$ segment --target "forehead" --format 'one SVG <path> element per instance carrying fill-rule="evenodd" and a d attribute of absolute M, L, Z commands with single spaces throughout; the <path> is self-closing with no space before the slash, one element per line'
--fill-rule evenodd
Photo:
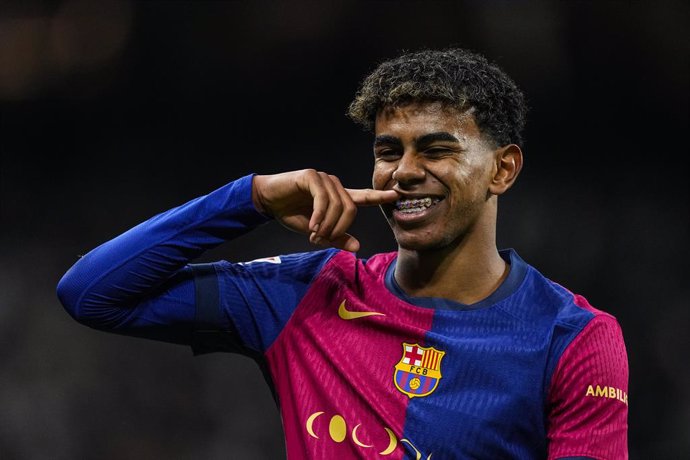
<path fill-rule="evenodd" d="M 383 107 L 377 114 L 375 122 L 375 135 L 391 135 L 402 137 L 406 135 L 417 136 L 424 133 L 437 132 L 447 132 L 458 135 L 473 137 L 480 137 L 481 133 L 475 121 L 472 109 L 462 111 L 441 102 L 415 102 L 407 104 Z"/>

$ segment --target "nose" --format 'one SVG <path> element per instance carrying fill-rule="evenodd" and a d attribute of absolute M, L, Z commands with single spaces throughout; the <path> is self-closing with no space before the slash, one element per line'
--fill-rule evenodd
<path fill-rule="evenodd" d="M 392 175 L 392 177 L 400 186 L 411 185 L 423 181 L 425 177 L 425 170 L 421 159 L 413 152 L 405 152 L 400 158 Z"/>

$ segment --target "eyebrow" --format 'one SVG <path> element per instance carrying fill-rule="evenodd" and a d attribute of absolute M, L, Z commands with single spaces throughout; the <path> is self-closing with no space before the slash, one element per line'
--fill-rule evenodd
<path fill-rule="evenodd" d="M 460 143 L 459 139 L 455 136 L 447 132 L 435 132 L 431 133 L 425 134 L 415 139 L 415 143 L 418 148 L 432 143 L 438 141 Z M 402 146 L 402 141 L 397 137 L 390 135 L 380 135 L 375 138 L 374 147 L 385 145 Z"/>
<path fill-rule="evenodd" d="M 385 145 L 392 145 L 400 147 L 402 143 L 400 139 L 394 136 L 388 135 L 381 135 L 376 137 L 374 143 L 374 147 Z"/>
<path fill-rule="evenodd" d="M 447 132 L 435 132 L 433 133 L 426 134 L 416 139 L 416 144 L 419 148 L 419 146 L 426 145 L 438 141 L 443 141 L 447 142 L 460 143 L 459 139 L 455 136 Z"/>

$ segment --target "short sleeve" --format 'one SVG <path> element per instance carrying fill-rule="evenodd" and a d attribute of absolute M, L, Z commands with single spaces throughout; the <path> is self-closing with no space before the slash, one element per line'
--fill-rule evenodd
<path fill-rule="evenodd" d="M 553 374 L 548 394 L 548 459 L 555 459 L 569 457 L 588 457 L 604 460 L 622 460 L 628 458 L 627 440 L 628 394 L 628 383 L 629 375 L 627 353 L 621 328 L 615 318 L 606 314 L 597 314 L 573 340 L 564 351 Z"/>

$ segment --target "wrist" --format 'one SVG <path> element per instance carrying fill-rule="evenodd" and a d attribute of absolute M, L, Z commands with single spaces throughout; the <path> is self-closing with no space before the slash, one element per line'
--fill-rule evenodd
<path fill-rule="evenodd" d="M 261 194 L 261 187 L 264 182 L 264 176 L 258 175 L 254 175 L 252 179 L 252 185 L 251 194 L 252 202 L 256 211 L 260 213 L 265 215 L 269 215 L 266 210 L 263 204 Z"/>

